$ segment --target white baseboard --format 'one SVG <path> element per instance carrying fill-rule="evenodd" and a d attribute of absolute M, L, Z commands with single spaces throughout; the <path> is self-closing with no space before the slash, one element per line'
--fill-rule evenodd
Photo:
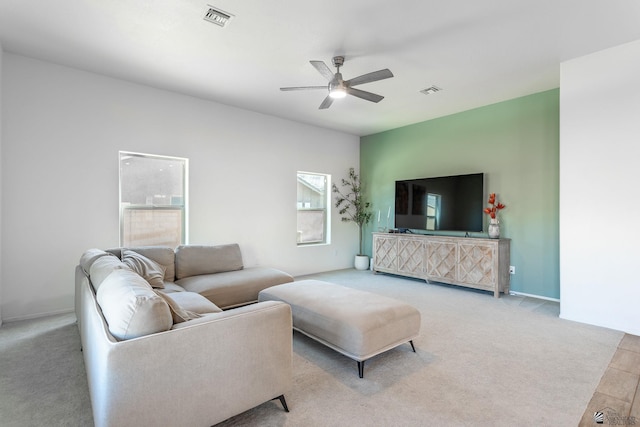
<path fill-rule="evenodd" d="M 545 300 L 552 301 L 560 303 L 560 299 L 553 298 L 542 296 L 524 293 L 520 292 L 510 291 L 509 294 L 511 295 L 527 297 Z"/>
<path fill-rule="evenodd" d="M 34 314 L 25 316 L 19 316 L 7 318 L 2 318 L 2 324 L 7 323 L 28 320 L 56 315 L 66 314 L 74 312 L 74 309 L 65 309 L 61 310 L 43 313 Z"/>

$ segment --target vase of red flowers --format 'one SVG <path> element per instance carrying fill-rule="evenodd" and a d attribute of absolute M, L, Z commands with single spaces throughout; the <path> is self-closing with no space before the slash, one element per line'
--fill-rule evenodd
<path fill-rule="evenodd" d="M 488 231 L 488 237 L 496 239 L 500 237 L 500 232 L 499 221 L 497 215 L 497 211 L 504 209 L 506 205 L 497 202 L 496 195 L 495 193 L 490 193 L 488 202 L 490 206 L 484 209 L 484 212 L 490 216 L 490 221 Z"/>

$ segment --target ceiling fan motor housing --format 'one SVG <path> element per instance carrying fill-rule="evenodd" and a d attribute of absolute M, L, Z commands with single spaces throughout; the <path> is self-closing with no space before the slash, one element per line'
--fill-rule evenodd
<path fill-rule="evenodd" d="M 334 77 L 329 83 L 328 87 L 329 91 L 329 95 L 333 98 L 343 98 L 346 96 L 348 87 L 342 77 L 341 73 L 337 72 Z"/>

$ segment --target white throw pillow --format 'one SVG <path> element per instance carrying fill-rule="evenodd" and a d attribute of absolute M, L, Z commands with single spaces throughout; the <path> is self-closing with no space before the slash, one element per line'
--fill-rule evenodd
<path fill-rule="evenodd" d="M 135 272 L 145 279 L 153 288 L 164 289 L 164 283 L 165 267 L 146 257 L 136 252 L 126 249 L 122 251 L 122 262 Z"/>

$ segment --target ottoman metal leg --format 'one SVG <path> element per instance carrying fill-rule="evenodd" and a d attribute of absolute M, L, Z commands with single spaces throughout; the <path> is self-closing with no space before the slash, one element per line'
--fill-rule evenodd
<path fill-rule="evenodd" d="M 359 378 L 363 378 L 364 370 L 364 365 L 365 361 L 357 361 L 358 368 Z"/>
<path fill-rule="evenodd" d="M 272 399 L 273 400 L 274 400 L 278 399 L 281 403 L 285 412 L 289 412 L 288 405 L 287 407 L 286 401 L 284 395 L 281 395 L 277 397 Z"/>
<path fill-rule="evenodd" d="M 364 372 L 364 365 L 365 361 L 357 361 L 358 368 L 359 378 L 363 378 Z M 409 342 L 411 346 L 414 353 L 416 352 L 415 346 L 414 345 L 413 340 L 410 340 Z"/>

